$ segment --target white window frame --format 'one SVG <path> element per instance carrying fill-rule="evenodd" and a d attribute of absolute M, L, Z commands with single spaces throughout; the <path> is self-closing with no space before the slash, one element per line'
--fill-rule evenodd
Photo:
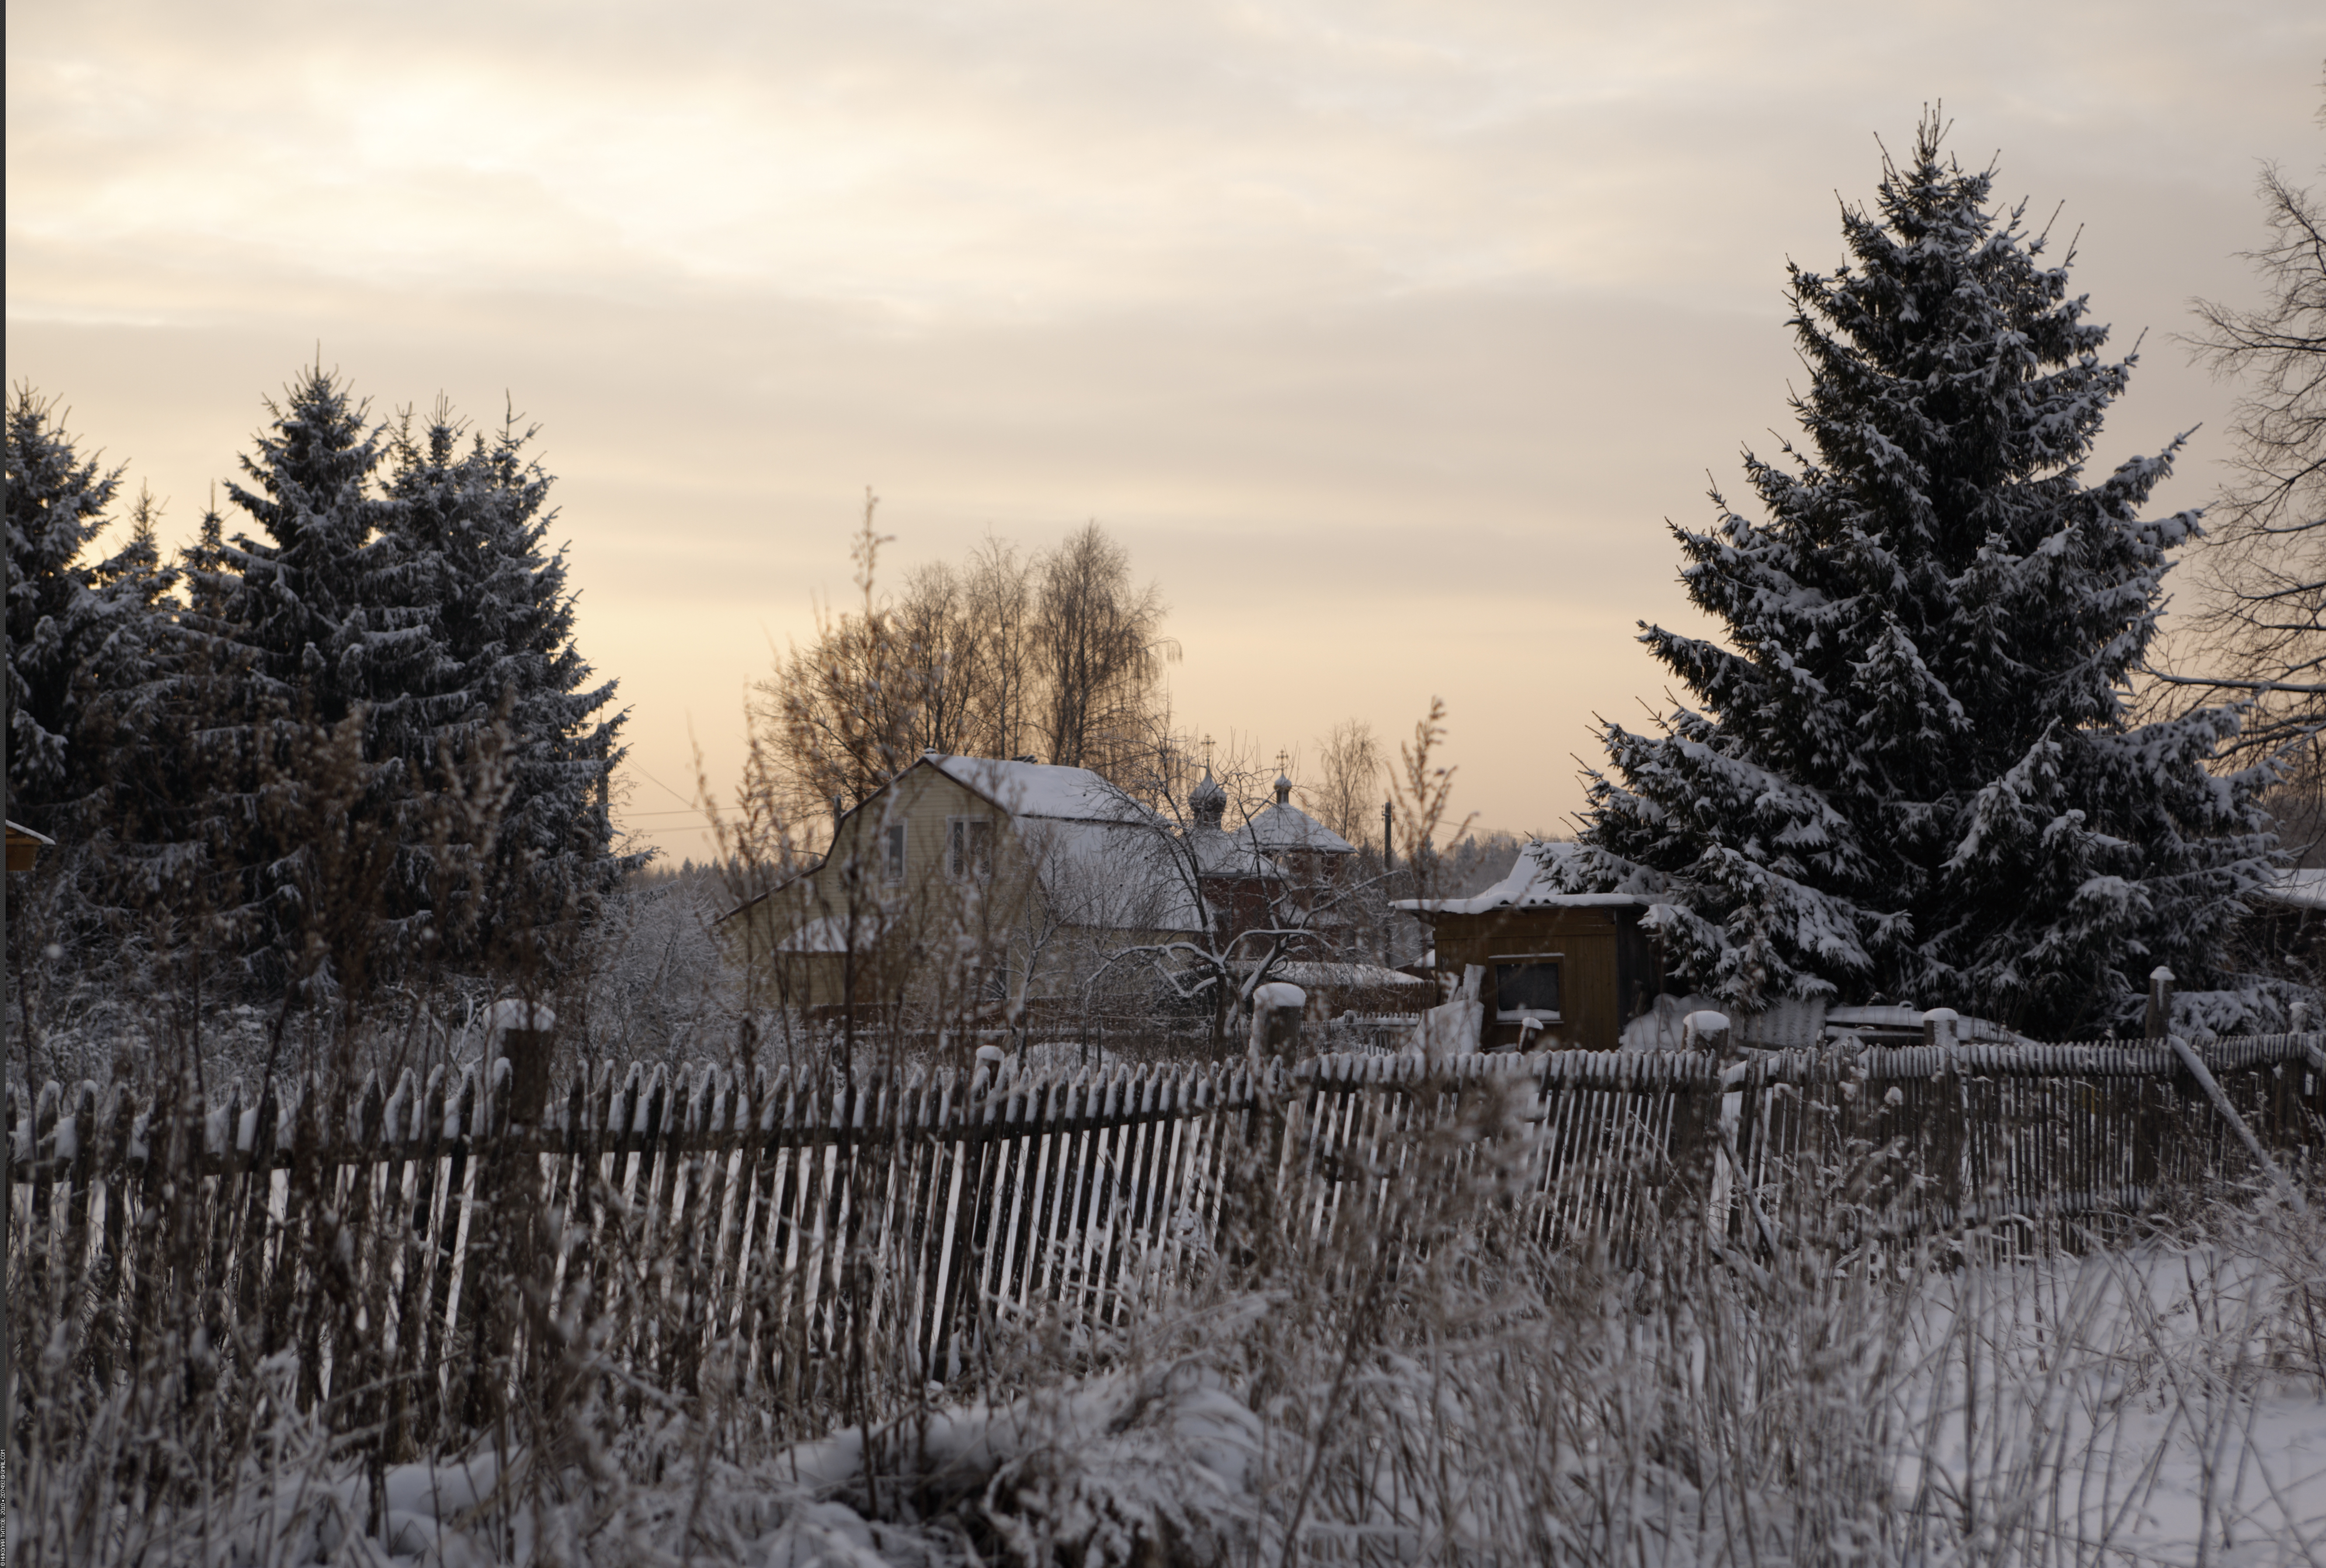
<path fill-rule="evenodd" d="M 1563 1010 L 1566 993 L 1563 951 L 1490 955 L 1485 961 L 1491 974 L 1498 966 L 1549 964 L 1558 967 L 1560 1003 Z M 1496 977 L 1495 1018 L 1497 1022 L 1515 1022 L 1532 1019 L 1546 1023 L 1563 1022 L 1563 1011 L 1524 1007 L 1507 1007 L 1503 1004 L 1498 974 Z"/>
<path fill-rule="evenodd" d="M 884 880 L 892 883 L 901 882 L 905 879 L 909 849 L 908 823 L 897 822 L 885 825 L 881 830 L 882 869 Z"/>
<path fill-rule="evenodd" d="M 993 824 L 990 814 L 954 815 L 947 818 L 946 868 L 948 877 L 954 881 L 989 881 L 992 872 Z"/>

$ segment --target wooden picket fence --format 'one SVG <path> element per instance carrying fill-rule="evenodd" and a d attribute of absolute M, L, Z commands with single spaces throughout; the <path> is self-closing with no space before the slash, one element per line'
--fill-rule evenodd
<path fill-rule="evenodd" d="M 1267 1068 L 1178 1066 L 1030 1076 L 1001 1071 L 853 1084 L 804 1072 L 749 1078 L 639 1065 L 579 1072 L 527 1124 L 511 1118 L 507 1067 L 302 1094 L 288 1083 L 204 1099 L 188 1087 L 50 1086 L 14 1106 L 9 1288 L 19 1307 L 19 1367 L 70 1317 L 79 1375 L 101 1385 L 133 1367 L 177 1305 L 235 1355 L 295 1359 L 297 1396 L 399 1456 L 477 1431 L 516 1398 L 590 1367 L 662 1389 L 716 1386 L 795 1414 L 849 1408 L 875 1378 L 944 1380 L 1025 1329 L 1088 1343 L 1187 1270 L 1279 1238 L 1374 1235 L 1414 1183 L 1475 1168 L 1549 1247 L 1633 1247 L 1683 1214 L 1735 1247 L 1853 1246 L 1971 1229 L 2027 1246 L 2080 1246 L 2182 1196 L 2259 1174 L 2237 1131 L 2163 1045 L 2101 1044 L 1789 1052 L 1728 1065 L 1692 1053 L 1467 1056 L 1434 1073 L 1411 1059 L 1347 1054 Z M 2326 1056 L 2309 1035 L 2208 1043 L 2201 1053 L 2241 1120 L 2281 1168 L 2305 1181 L 2326 1127 Z M 1470 1152 L 1449 1164 L 1428 1152 L 1449 1127 Z"/>

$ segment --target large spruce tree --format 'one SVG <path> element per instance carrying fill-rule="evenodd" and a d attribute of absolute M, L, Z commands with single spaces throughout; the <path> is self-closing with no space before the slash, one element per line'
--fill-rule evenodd
<path fill-rule="evenodd" d="M 421 778 L 386 738 L 406 723 L 431 642 L 427 610 L 387 529 L 398 507 L 379 494 L 373 478 L 386 454 L 386 437 L 337 376 L 316 365 L 293 379 L 239 464 L 247 483 L 229 483 L 228 496 L 258 529 L 228 536 L 206 517 L 202 542 L 185 557 L 191 610 L 182 619 L 204 659 L 204 754 L 210 785 L 204 829 L 221 872 L 214 893 L 254 977 L 267 986 L 307 970 L 324 909 L 385 898 L 382 949 L 413 950 L 431 927 L 423 900 L 382 892 L 373 847 L 407 833 Z M 335 858 L 361 843 L 368 886 L 355 887 Z"/>
<path fill-rule="evenodd" d="M 1990 207 L 1991 172 L 1968 172 L 1941 153 L 1941 127 L 1927 119 L 1904 165 L 1885 159 L 1875 211 L 1844 210 L 1849 262 L 1829 274 L 1791 267 L 1791 323 L 1812 379 L 1791 404 L 1809 441 L 1774 462 L 1744 457 L 1765 521 L 1738 515 L 1715 493 L 1717 524 L 1705 533 L 1676 528 L 1689 598 L 1727 630 L 1720 643 L 1643 625 L 1643 641 L 1695 695 L 1651 736 L 1605 726 L 1611 771 L 1591 775 L 1584 841 L 1565 864 L 1572 886 L 1642 891 L 1668 903 L 1654 917 L 1679 979 L 1741 1007 L 1784 995 L 1951 1005 L 2057 1038 L 2109 1030 L 2128 1016 L 2158 963 L 2199 986 L 2217 983 L 2221 936 L 2270 859 L 2250 775 L 2215 776 L 2207 765 L 2237 717 L 2215 709 L 2163 724 L 2132 724 L 2127 685 L 2155 631 L 2168 552 L 2196 532 L 2195 513 L 2144 520 L 2139 514 L 2180 443 L 2088 483 L 2082 469 L 2135 361 L 2101 359 L 2106 335 L 2014 209 Z"/>
<path fill-rule="evenodd" d="M 442 402 L 417 430 L 408 415 L 395 436 L 386 494 L 397 506 L 392 529 L 401 571 L 431 612 L 431 647 L 395 741 L 416 765 L 492 775 L 494 815 L 489 833 L 461 846 L 457 868 L 429 863 L 430 877 L 469 905 L 442 931 L 459 953 L 492 950 L 512 918 L 530 925 L 587 916 L 622 870 L 636 862 L 613 853 L 608 784 L 620 756 L 621 712 L 607 713 L 617 683 L 599 682 L 574 642 L 575 608 L 563 552 L 546 543 L 556 513 L 545 504 L 554 479 L 527 451 L 536 432 L 509 415 L 490 440 L 469 433 Z"/>
<path fill-rule="evenodd" d="M 427 614 L 388 529 L 398 506 L 377 493 L 372 478 L 386 455 L 386 437 L 339 378 L 319 366 L 302 373 L 278 404 L 269 400 L 270 425 L 255 438 L 257 451 L 238 459 L 249 485 L 229 484 L 228 497 L 260 527 L 257 536 L 237 533 L 225 543 L 219 562 L 226 573 L 219 628 L 249 655 L 248 673 L 254 697 L 317 723 L 336 724 L 359 704 L 370 710 L 373 727 L 394 725 L 427 660 Z"/>
<path fill-rule="evenodd" d="M 7 612 L 10 813 L 20 821 L 79 841 L 106 829 L 112 812 L 111 798 L 163 679 L 172 626 L 160 607 L 176 575 L 162 564 L 154 531 L 156 506 L 142 493 L 131 508 L 129 537 L 102 560 L 94 553 L 119 494 L 119 470 L 82 456 L 52 403 L 26 385 L 11 390 L 5 412 L 6 517 L 10 571 Z"/>

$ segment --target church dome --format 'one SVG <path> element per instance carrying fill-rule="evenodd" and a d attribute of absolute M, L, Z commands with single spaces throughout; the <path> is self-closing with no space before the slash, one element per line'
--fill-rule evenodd
<path fill-rule="evenodd" d="M 1219 830 L 1228 803 L 1227 793 L 1213 776 L 1207 767 L 1204 777 L 1191 793 L 1189 802 L 1197 828 Z"/>

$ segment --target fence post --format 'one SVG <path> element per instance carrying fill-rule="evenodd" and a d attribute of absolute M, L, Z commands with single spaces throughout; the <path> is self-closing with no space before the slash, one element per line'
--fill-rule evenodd
<path fill-rule="evenodd" d="M 547 1106 L 555 1039 L 552 1030 L 507 1028 L 500 1035 L 500 1053 L 511 1064 L 507 1088 L 499 1109 L 503 1119 L 513 1126 L 536 1131 L 541 1127 Z"/>
<path fill-rule="evenodd" d="M 1678 1220 L 1692 1202 L 1707 1230 L 1712 1229 L 1712 1161 L 1719 1141 L 1717 1127 L 1724 1090 L 1717 1064 L 1701 1073 L 1671 1072 L 1668 1081 L 1672 1106 L 1667 1145 L 1661 1218 L 1668 1225 Z"/>
<path fill-rule="evenodd" d="M 2172 987 L 2176 978 L 2167 967 L 2161 965 L 2152 970 L 2145 1016 L 2144 1037 L 2151 1041 L 2166 1039 L 2170 1034 Z"/>

